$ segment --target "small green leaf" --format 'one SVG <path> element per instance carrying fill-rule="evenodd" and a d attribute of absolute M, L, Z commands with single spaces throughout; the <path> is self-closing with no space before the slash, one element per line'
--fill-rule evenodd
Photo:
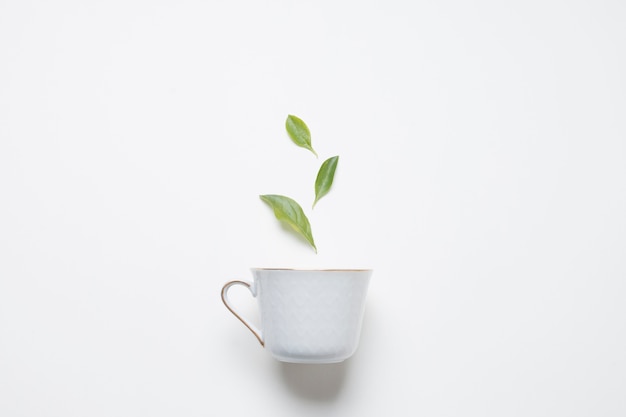
<path fill-rule="evenodd" d="M 291 139 L 297 146 L 302 147 L 309 150 L 317 157 L 318 155 L 312 147 L 311 142 L 311 135 L 309 130 L 306 124 L 301 119 L 297 117 L 292 115 L 288 115 L 286 122 L 286 129 Z"/>
<path fill-rule="evenodd" d="M 316 179 L 315 186 L 315 199 L 313 206 L 313 208 L 318 201 L 320 199 L 328 193 L 333 183 L 335 171 L 338 163 L 339 156 L 335 156 L 324 161 L 320 168 Z"/>
<path fill-rule="evenodd" d="M 308 241 L 317 254 L 317 251 L 312 234 L 310 224 L 300 205 L 295 201 L 288 197 L 280 195 L 260 195 L 260 198 L 272 208 L 277 219 L 288 224 L 294 230 Z"/>

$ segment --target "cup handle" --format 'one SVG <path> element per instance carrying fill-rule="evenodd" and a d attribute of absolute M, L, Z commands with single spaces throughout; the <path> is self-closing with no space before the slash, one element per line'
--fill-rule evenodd
<path fill-rule="evenodd" d="M 251 293 L 253 297 L 256 297 L 256 290 L 253 284 L 245 281 L 234 280 L 226 283 L 223 287 L 221 293 L 221 297 L 223 302 L 227 309 L 245 325 L 254 335 L 258 340 L 264 348 L 264 341 L 260 331 L 253 325 L 240 316 L 234 309 L 231 305 L 227 294 L 229 289 L 234 285 L 241 285 L 246 287 Z"/>

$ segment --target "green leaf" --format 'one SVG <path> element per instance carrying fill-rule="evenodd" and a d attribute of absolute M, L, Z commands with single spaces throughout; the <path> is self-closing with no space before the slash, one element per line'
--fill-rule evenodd
<path fill-rule="evenodd" d="M 320 199 L 328 193 L 333 183 L 335 172 L 338 162 L 339 156 L 335 156 L 324 161 L 320 168 L 316 179 L 315 186 L 315 200 L 312 207 L 315 207 L 315 205 L 318 201 Z"/>
<path fill-rule="evenodd" d="M 286 129 L 291 139 L 297 146 L 302 147 L 309 150 L 317 157 L 318 155 L 312 147 L 311 142 L 311 135 L 309 129 L 305 123 L 301 119 L 297 117 L 292 115 L 288 115 L 286 122 Z"/>
<path fill-rule="evenodd" d="M 312 234 L 310 224 L 300 205 L 295 201 L 288 197 L 280 195 L 260 195 L 261 200 L 268 204 L 274 211 L 275 217 L 280 221 L 287 223 L 292 229 L 305 238 L 315 251 L 317 254 L 317 251 Z"/>

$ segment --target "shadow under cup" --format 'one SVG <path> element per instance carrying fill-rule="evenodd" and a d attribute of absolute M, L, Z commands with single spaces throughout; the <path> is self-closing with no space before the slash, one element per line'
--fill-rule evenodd
<path fill-rule="evenodd" d="M 301 363 L 331 363 L 340 362 L 352 356 L 358 347 L 368 286 L 373 270 L 364 269 L 308 270 L 254 268 L 252 271 L 254 282 L 232 281 L 225 284 L 222 290 L 222 298 L 227 308 L 251 330 L 262 345 L 266 347 L 274 358 L 284 362 Z M 235 284 L 246 286 L 258 301 L 261 320 L 261 330 L 257 328 L 239 315 L 230 304 L 227 295 L 228 289 Z"/>

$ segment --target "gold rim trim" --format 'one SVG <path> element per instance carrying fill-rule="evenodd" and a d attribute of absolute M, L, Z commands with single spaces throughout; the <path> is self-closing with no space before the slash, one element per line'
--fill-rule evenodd
<path fill-rule="evenodd" d="M 251 268 L 251 270 L 256 271 L 290 271 L 313 272 L 373 272 L 373 269 L 366 269 L 368 268 L 360 269 L 318 269 L 296 268 L 266 268 L 260 267 L 262 268 Z"/>

